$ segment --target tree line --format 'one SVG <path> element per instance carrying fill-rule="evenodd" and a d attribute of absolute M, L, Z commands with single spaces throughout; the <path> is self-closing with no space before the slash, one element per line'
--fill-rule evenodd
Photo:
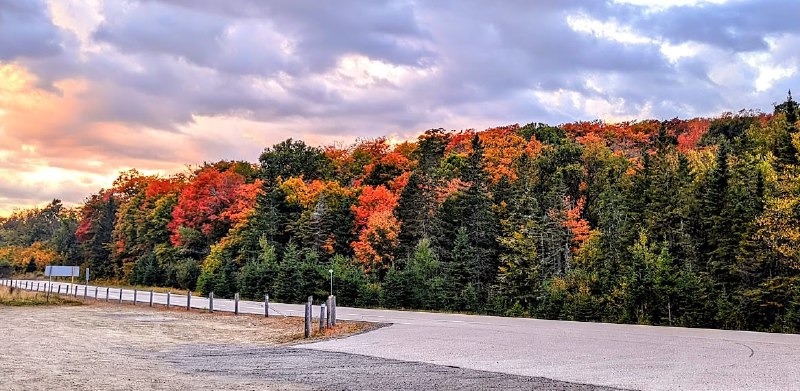
<path fill-rule="evenodd" d="M 92 194 L 79 208 L 64 208 L 57 199 L 45 207 L 22 211 L 0 221 L 0 263 L 12 263 L 18 272 L 40 270 L 47 264 L 82 265 L 93 269 L 95 276 L 134 284 L 178 287 L 228 297 L 239 291 L 243 297 L 258 298 L 267 293 L 279 301 L 300 302 L 309 295 L 325 296 L 329 287 L 329 269 L 333 269 L 334 289 L 342 305 L 441 310 L 560 319 L 792 332 L 800 332 L 800 183 L 798 105 L 790 96 L 770 113 L 743 111 L 710 118 L 635 121 L 613 124 L 597 121 L 550 126 L 538 123 L 465 131 L 429 130 L 413 141 L 393 144 L 382 138 L 360 140 L 349 146 L 315 147 L 290 139 L 265 149 L 258 162 L 226 161 L 205 164 L 190 173 L 166 177 L 142 175 L 134 169 L 121 174 L 111 187 Z"/>

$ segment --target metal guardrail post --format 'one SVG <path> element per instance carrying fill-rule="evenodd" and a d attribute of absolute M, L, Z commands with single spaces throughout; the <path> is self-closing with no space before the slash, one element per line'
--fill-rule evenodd
<path fill-rule="evenodd" d="M 327 326 L 330 327 L 331 325 L 331 320 L 332 300 L 332 295 L 329 295 L 326 301 L 327 305 Z"/>
<path fill-rule="evenodd" d="M 311 303 L 307 302 L 306 304 L 305 302 L 305 321 L 304 334 L 304 338 L 308 338 L 310 337 L 311 327 Z"/>
<path fill-rule="evenodd" d="M 334 328 L 336 326 L 336 322 L 337 318 L 336 315 L 337 305 L 336 296 L 334 294 L 332 297 L 331 322 L 331 324 Z"/>
<path fill-rule="evenodd" d="M 325 323 L 326 317 L 326 307 L 325 303 L 322 303 L 320 307 L 319 324 L 319 328 L 320 332 L 324 332 L 325 331 L 326 321 Z"/>

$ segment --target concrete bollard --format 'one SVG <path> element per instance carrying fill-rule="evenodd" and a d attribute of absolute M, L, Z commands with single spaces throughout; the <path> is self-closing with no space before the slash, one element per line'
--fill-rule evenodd
<path fill-rule="evenodd" d="M 320 307 L 319 324 L 319 328 L 320 332 L 324 332 L 325 331 L 326 321 L 326 307 L 325 303 L 322 303 Z"/>
<path fill-rule="evenodd" d="M 138 290 L 134 289 L 133 305 L 136 305 L 137 300 Z"/>
<path fill-rule="evenodd" d="M 214 296 L 213 291 L 209 293 L 209 312 L 213 312 L 213 302 Z"/>
<path fill-rule="evenodd" d="M 189 311 L 190 311 L 191 307 L 191 303 L 192 293 L 193 292 L 189 291 L 187 293 L 187 299 L 186 310 Z"/>
<path fill-rule="evenodd" d="M 267 294 L 265 294 L 264 299 L 264 315 L 265 317 L 269 317 L 269 295 Z"/>
<path fill-rule="evenodd" d="M 149 304 L 149 306 L 152 307 L 153 305 L 153 295 L 154 293 L 152 288 L 150 291 Z"/>
<path fill-rule="evenodd" d="M 239 293 L 237 292 L 234 297 L 234 315 L 238 315 L 239 311 Z"/>
<path fill-rule="evenodd" d="M 167 292 L 166 307 L 169 308 L 170 306 L 171 292 L 169 291 Z"/>

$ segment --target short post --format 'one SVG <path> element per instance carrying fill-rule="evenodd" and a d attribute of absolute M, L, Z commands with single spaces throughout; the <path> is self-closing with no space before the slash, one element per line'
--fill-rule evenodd
<path fill-rule="evenodd" d="M 331 324 L 334 328 L 336 325 L 336 318 L 337 320 L 336 314 L 337 304 L 335 295 L 333 295 L 332 297 L 332 301 L 331 320 Z"/>
<path fill-rule="evenodd" d="M 214 296 L 213 291 L 209 293 L 209 312 L 213 312 L 213 302 Z"/>
<path fill-rule="evenodd" d="M 166 307 L 169 308 L 170 306 L 171 293 L 169 290 L 167 293 L 166 303 Z"/>
<path fill-rule="evenodd" d="M 59 284 L 58 287 L 57 294 L 60 295 L 61 293 L 61 284 Z"/>
<path fill-rule="evenodd" d="M 67 285 L 66 288 L 66 294 L 69 295 L 70 291 L 70 285 Z M 59 288 L 59 292 L 60 294 L 60 290 Z M 60 284 L 59 287 L 60 289 Z"/>
<path fill-rule="evenodd" d="M 107 302 L 109 301 L 110 287 L 107 287 L 106 294 L 106 296 L 105 301 Z"/>
<path fill-rule="evenodd" d="M 239 311 L 239 293 L 237 292 L 234 297 L 234 315 L 238 315 Z"/>
<path fill-rule="evenodd" d="M 122 304 L 123 300 L 123 290 L 121 287 L 119 290 L 119 303 Z"/>
<path fill-rule="evenodd" d="M 88 286 L 85 286 L 84 289 L 84 295 L 83 299 L 85 300 L 87 299 L 88 291 Z"/>
<path fill-rule="evenodd" d="M 94 299 L 96 300 L 98 299 L 98 295 L 99 287 L 95 287 Z"/>
<path fill-rule="evenodd" d="M 332 300 L 332 295 L 329 295 L 326 301 L 327 305 L 327 326 L 331 328 L 331 320 Z"/>
<path fill-rule="evenodd" d="M 304 335 L 305 339 L 310 337 L 311 327 L 311 311 L 312 313 L 311 303 L 307 302 L 305 305 L 305 320 Z"/>
<path fill-rule="evenodd" d="M 325 331 L 326 321 L 325 323 L 326 315 L 326 304 L 322 303 L 320 307 L 319 324 L 319 328 L 320 332 L 324 332 Z"/>
<path fill-rule="evenodd" d="M 192 293 L 190 289 L 187 293 L 187 299 L 186 310 L 189 311 L 190 311 L 191 307 L 191 303 Z"/>
<path fill-rule="evenodd" d="M 265 294 L 264 299 L 264 315 L 265 317 L 269 317 L 269 295 L 267 294 Z"/>
<path fill-rule="evenodd" d="M 153 303 L 153 295 L 154 293 L 152 288 L 150 291 L 149 302 L 149 306 L 152 307 Z"/>
<path fill-rule="evenodd" d="M 133 305 L 136 305 L 137 299 L 138 290 L 136 289 L 134 289 Z"/>

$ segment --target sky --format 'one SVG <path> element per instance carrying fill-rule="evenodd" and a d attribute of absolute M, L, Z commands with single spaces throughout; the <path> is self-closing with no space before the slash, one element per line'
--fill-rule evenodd
<path fill-rule="evenodd" d="M 263 149 L 289 137 L 319 146 L 381 136 L 399 140 L 412 138 L 429 128 L 465 129 L 540 122 L 552 124 L 597 119 L 611 121 L 712 116 L 747 108 L 770 112 L 792 87 L 800 90 L 800 22 L 800 0 L 684 0 L 658 1 L 542 0 L 340 1 L 182 0 L 0 0 L 0 216 L 58 198 L 71 206 L 110 184 L 120 171 L 135 168 L 147 174 L 186 172 L 189 166 L 224 159 L 256 161 Z"/>

